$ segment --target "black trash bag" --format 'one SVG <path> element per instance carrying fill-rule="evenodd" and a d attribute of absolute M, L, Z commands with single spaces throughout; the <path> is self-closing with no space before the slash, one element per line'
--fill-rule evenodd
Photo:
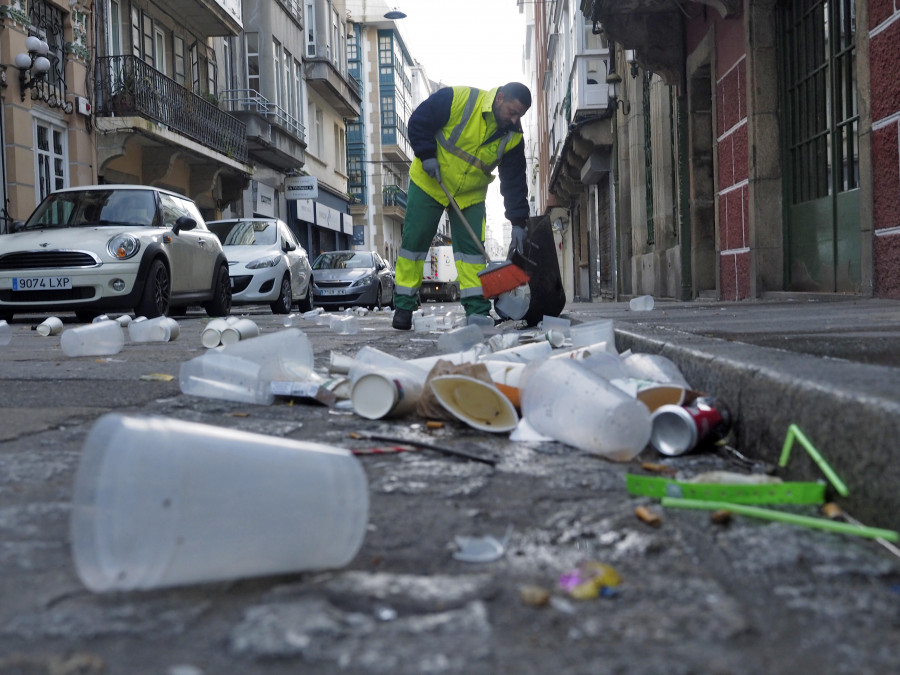
<path fill-rule="evenodd" d="M 529 326 L 535 326 L 546 316 L 558 317 L 565 307 L 566 298 L 557 256 L 556 246 L 549 216 L 529 217 L 526 227 L 527 231 L 523 255 L 513 255 L 512 261 L 526 271 L 530 277 L 529 285 L 530 297 L 529 307 L 522 319 Z"/>

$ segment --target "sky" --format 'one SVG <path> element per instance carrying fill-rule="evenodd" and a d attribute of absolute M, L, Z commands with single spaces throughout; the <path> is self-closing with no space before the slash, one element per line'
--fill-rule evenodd
<path fill-rule="evenodd" d="M 522 61 L 525 32 L 524 15 L 519 13 L 517 0 L 453 0 L 449 2 L 434 0 L 386 0 L 390 6 L 406 13 L 407 17 L 396 22 L 412 58 L 422 64 L 429 79 L 449 85 L 473 86 L 484 89 L 491 89 L 511 81 L 527 82 L 522 70 Z M 505 220 L 497 179 L 490 187 L 486 203 L 488 236 L 497 240 L 505 248 L 501 227 Z"/>

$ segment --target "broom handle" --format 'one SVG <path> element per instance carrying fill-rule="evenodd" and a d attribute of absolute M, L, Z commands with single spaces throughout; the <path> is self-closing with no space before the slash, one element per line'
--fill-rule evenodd
<path fill-rule="evenodd" d="M 465 217 L 457 203 L 449 191 L 442 181 L 438 180 L 438 183 L 447 197 L 451 206 L 462 222 L 481 252 L 488 264 L 491 262 L 489 257 L 479 237 L 477 236 Z"/>

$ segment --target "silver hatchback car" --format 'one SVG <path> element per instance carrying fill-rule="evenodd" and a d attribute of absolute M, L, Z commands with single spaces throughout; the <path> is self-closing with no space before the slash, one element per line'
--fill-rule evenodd
<path fill-rule="evenodd" d="M 282 314 L 289 313 L 293 305 L 298 305 L 300 311 L 310 311 L 313 307 L 312 270 L 307 253 L 285 222 L 277 218 L 256 217 L 208 221 L 207 226 L 220 240 L 228 260 L 233 304 L 255 304 L 268 303 L 273 313 Z"/>

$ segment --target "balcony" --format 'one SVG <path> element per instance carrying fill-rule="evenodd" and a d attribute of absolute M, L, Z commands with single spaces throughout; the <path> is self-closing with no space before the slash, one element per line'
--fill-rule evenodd
<path fill-rule="evenodd" d="M 305 63 L 305 73 L 307 81 L 307 85 L 319 94 L 343 117 L 347 119 L 355 119 L 359 117 L 361 109 L 360 85 L 350 74 L 342 75 L 330 59 L 323 57 L 308 57 Z"/>
<path fill-rule="evenodd" d="M 156 123 L 158 129 L 148 128 L 150 134 L 156 133 L 161 141 L 170 131 L 193 141 L 238 163 L 246 164 L 248 156 L 247 129 L 244 123 L 204 98 L 193 94 L 176 82 L 132 55 L 97 57 L 95 77 L 96 91 L 95 115 L 102 118 L 118 118 L 137 117 Z"/>
<path fill-rule="evenodd" d="M 614 97 L 614 89 L 607 83 L 608 61 L 608 54 L 593 54 L 587 55 L 576 55 L 574 61 L 569 84 L 569 104 L 568 122 L 577 122 L 590 116 L 601 115 L 610 109 L 610 99 Z"/>
<path fill-rule="evenodd" d="M 281 171 L 287 171 L 301 167 L 305 164 L 306 142 L 305 127 L 294 117 L 281 107 L 271 102 L 257 91 L 250 89 L 221 91 L 220 101 L 227 111 L 246 124 L 247 131 L 248 151 L 252 158 Z"/>
<path fill-rule="evenodd" d="M 403 222 L 405 216 L 408 196 L 407 192 L 395 185 L 388 185 L 383 187 L 382 191 L 383 205 L 383 216 Z"/>
<path fill-rule="evenodd" d="M 179 20 L 181 25 L 189 26 L 196 32 L 205 36 L 237 36 L 243 31 L 241 0 L 156 0 L 156 4 L 163 10 Z"/>

